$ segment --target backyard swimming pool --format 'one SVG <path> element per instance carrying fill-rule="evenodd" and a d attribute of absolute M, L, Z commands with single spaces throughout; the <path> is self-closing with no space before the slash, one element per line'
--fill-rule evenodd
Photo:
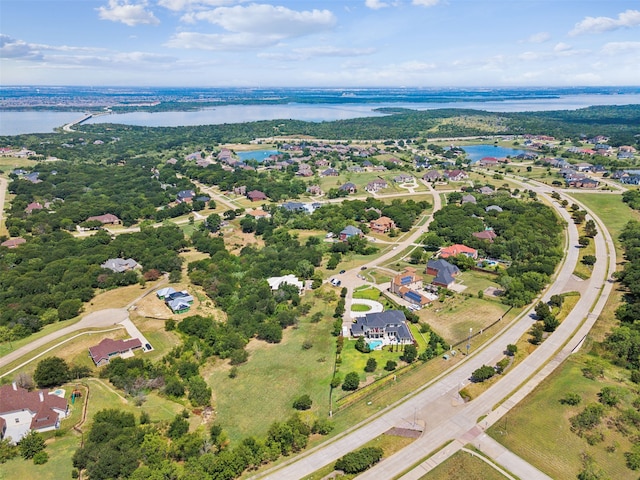
<path fill-rule="evenodd" d="M 370 349 L 372 350 L 376 350 L 381 349 L 383 345 L 383 341 L 381 340 L 372 340 L 367 342 Z"/>

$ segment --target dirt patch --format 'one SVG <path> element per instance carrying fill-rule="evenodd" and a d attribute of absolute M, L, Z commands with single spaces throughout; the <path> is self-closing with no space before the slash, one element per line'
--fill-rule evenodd
<path fill-rule="evenodd" d="M 252 245 L 258 248 L 264 248 L 264 242 L 262 239 L 258 239 L 253 233 L 244 233 L 239 230 L 234 229 L 232 232 L 225 231 L 224 238 L 225 244 L 230 253 L 238 255 L 245 246 Z"/>
<path fill-rule="evenodd" d="M 390 435 L 416 439 L 420 437 L 423 431 L 418 430 L 403 428 L 394 427 L 384 433 L 386 435 Z"/>
<path fill-rule="evenodd" d="M 499 297 L 504 294 L 503 290 L 499 289 L 495 287 L 487 287 L 484 291 L 484 295 L 494 297 Z"/>

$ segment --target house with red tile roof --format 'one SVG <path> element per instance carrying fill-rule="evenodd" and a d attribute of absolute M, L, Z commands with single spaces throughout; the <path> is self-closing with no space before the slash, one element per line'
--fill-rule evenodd
<path fill-rule="evenodd" d="M 480 232 L 475 232 L 471 234 L 476 238 L 483 240 L 487 240 L 488 242 L 493 243 L 494 239 L 497 238 L 497 234 L 492 230 L 484 230 Z"/>
<path fill-rule="evenodd" d="M 476 260 L 478 255 L 477 250 L 462 244 L 456 244 L 451 246 L 442 248 L 440 251 L 439 256 L 441 258 L 447 258 L 458 255 L 463 254 Z"/>
<path fill-rule="evenodd" d="M 27 214 L 31 214 L 34 210 L 40 210 L 44 208 L 39 202 L 31 202 L 33 203 L 29 203 L 26 208 L 25 211 Z"/>
<path fill-rule="evenodd" d="M 395 222 L 390 218 L 386 216 L 381 216 L 380 218 L 370 221 L 370 229 L 375 232 L 380 233 L 386 233 L 395 228 L 396 226 Z"/>
<path fill-rule="evenodd" d="M 89 348 L 89 353 L 96 366 L 100 366 L 107 365 L 112 357 L 119 356 L 131 352 L 135 349 L 143 347 L 140 339 L 136 338 L 125 340 L 116 340 L 105 338 L 99 344 Z"/>
<path fill-rule="evenodd" d="M 61 419 L 65 418 L 68 414 L 68 404 L 67 400 L 45 389 L 29 391 L 14 384 L 0 386 L 0 439 L 10 438 L 11 443 L 15 444 L 31 431 L 43 432 L 59 428 Z"/>

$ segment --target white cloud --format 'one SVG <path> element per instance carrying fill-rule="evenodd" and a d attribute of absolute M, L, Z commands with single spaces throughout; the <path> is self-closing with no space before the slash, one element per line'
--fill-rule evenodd
<path fill-rule="evenodd" d="M 159 0 L 158 5 L 173 11 L 179 11 L 193 9 L 199 9 L 203 7 L 217 7 L 241 3 L 246 0 Z"/>
<path fill-rule="evenodd" d="M 172 48 L 210 50 L 215 51 L 224 51 L 228 50 L 235 51 L 270 46 L 278 43 L 282 37 L 275 35 L 262 35 L 250 33 L 216 34 L 205 34 L 194 32 L 180 32 L 172 37 L 164 46 Z"/>
<path fill-rule="evenodd" d="M 372 48 L 359 49 L 355 48 L 345 48 L 330 46 L 318 46 L 314 47 L 298 48 L 286 53 L 274 52 L 266 52 L 258 54 L 258 57 L 263 58 L 281 61 L 300 61 L 320 57 L 354 57 L 372 55 L 376 50 Z"/>
<path fill-rule="evenodd" d="M 436 5 L 441 1 L 439 0 L 412 0 L 412 4 L 416 6 L 417 6 L 431 7 Z"/>
<path fill-rule="evenodd" d="M 41 52 L 36 47 L 21 40 L 14 39 L 4 34 L 0 34 L 0 58 L 7 58 L 33 60 L 41 60 L 42 56 Z"/>
<path fill-rule="evenodd" d="M 529 43 L 543 43 L 547 41 L 551 38 L 551 35 L 547 32 L 540 32 L 533 34 L 527 38 L 526 42 Z"/>
<path fill-rule="evenodd" d="M 573 36 L 583 34 L 601 33 L 624 28 L 630 28 L 640 26 L 640 10 L 630 10 L 630 9 L 618 14 L 618 18 L 604 17 L 587 17 L 580 22 L 576 24 L 569 34 Z"/>
<path fill-rule="evenodd" d="M 602 53 L 608 55 L 615 55 L 628 52 L 633 53 L 640 52 L 640 42 L 627 41 L 629 42 L 610 42 L 604 45 L 601 50 Z"/>
<path fill-rule="evenodd" d="M 366 0 L 365 2 L 365 6 L 371 9 L 377 10 L 378 9 L 384 8 L 390 6 L 389 4 L 380 0 Z"/>
<path fill-rule="evenodd" d="M 99 15 L 100 19 L 123 23 L 129 26 L 134 26 L 140 24 L 147 24 L 156 25 L 160 23 L 153 13 L 146 9 L 147 5 L 146 1 L 136 4 L 131 4 L 126 0 L 109 0 L 108 7 L 103 6 L 98 8 Z"/>
<path fill-rule="evenodd" d="M 573 48 L 572 46 L 562 42 L 558 42 L 554 47 L 554 51 L 557 52 L 565 52 L 570 50 Z"/>

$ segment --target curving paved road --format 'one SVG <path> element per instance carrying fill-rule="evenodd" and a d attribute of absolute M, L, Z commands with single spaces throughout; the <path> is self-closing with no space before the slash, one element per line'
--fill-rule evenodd
<path fill-rule="evenodd" d="M 504 356 L 503 351 L 507 344 L 516 342 L 532 325 L 531 308 L 499 333 L 492 342 L 431 382 L 420 391 L 378 413 L 375 418 L 363 422 L 333 439 L 292 459 L 284 465 L 269 470 L 256 477 L 279 479 L 299 479 L 334 461 L 346 452 L 354 450 L 393 427 L 415 428 L 416 422 L 424 426 L 424 434 L 410 445 L 358 477 L 364 479 L 394 478 L 446 442 L 453 439 L 452 447 L 438 454 L 441 458 L 437 462 L 430 458 L 403 478 L 416 479 L 467 443 L 472 442 L 482 435 L 483 428 L 495 422 L 528 393 L 570 353 L 587 333 L 604 305 L 612 286 L 607 279 L 615 267 L 609 259 L 614 247 L 610 237 L 599 220 L 591 213 L 603 233 L 595 238 L 596 254 L 598 258 L 585 293 L 558 329 L 530 355 L 478 398 L 466 404 L 458 402 L 458 391 L 468 380 L 472 371 L 484 364 L 493 364 Z M 578 244 L 578 232 L 567 211 L 554 204 L 562 217 L 568 224 L 568 253 L 552 284 L 541 298 L 546 301 L 551 295 L 563 293 L 570 282 L 578 257 L 578 248 L 571 248 Z M 526 184 L 541 195 L 547 195 L 551 190 L 548 186 Z M 531 469 L 520 478 L 546 478 L 536 469 Z M 508 467 L 523 473 L 522 466 L 513 461 Z M 493 407 L 508 396 L 508 401 L 492 412 Z M 483 415 L 488 415 L 479 426 L 477 419 Z M 522 381 L 530 379 L 522 388 Z"/>

